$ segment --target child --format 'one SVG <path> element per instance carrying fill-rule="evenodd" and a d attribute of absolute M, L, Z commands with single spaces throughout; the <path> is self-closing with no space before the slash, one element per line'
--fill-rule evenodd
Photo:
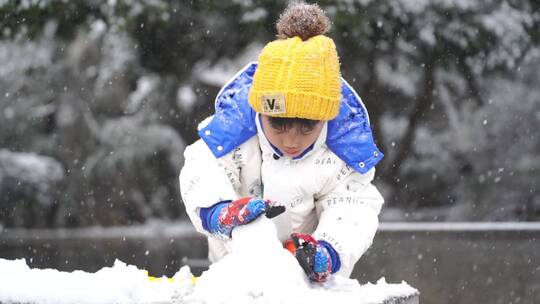
<path fill-rule="evenodd" d="M 217 261 L 229 251 L 228 242 L 235 227 L 249 223 L 269 210 L 276 203 L 286 207 L 284 213 L 272 219 L 276 225 L 279 239 L 295 254 L 310 279 L 315 282 L 325 282 L 333 273 L 349 277 L 356 262 L 371 244 L 378 225 L 378 215 L 384 200 L 371 182 L 374 176 L 374 166 L 384 157 L 374 144 L 367 112 L 357 94 L 340 76 L 339 60 L 333 41 L 324 35 L 329 29 L 329 20 L 317 5 L 296 3 L 289 6 L 281 16 L 277 24 L 279 39 L 266 45 L 260 54 L 258 63 L 251 64 L 239 72 L 218 94 L 216 101 L 216 114 L 199 125 L 201 139 L 185 149 L 185 164 L 180 175 L 180 188 L 187 212 L 196 229 L 208 236 L 210 261 Z"/>

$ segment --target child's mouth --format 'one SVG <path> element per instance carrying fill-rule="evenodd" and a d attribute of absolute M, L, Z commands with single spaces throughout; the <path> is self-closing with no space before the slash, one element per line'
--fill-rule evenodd
<path fill-rule="evenodd" d="M 293 150 L 285 149 L 284 151 L 287 155 L 292 156 L 293 156 L 299 153 L 301 151 L 297 150 Z"/>

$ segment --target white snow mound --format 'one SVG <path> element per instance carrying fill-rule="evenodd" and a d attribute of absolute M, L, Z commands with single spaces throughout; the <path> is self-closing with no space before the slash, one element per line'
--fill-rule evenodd
<path fill-rule="evenodd" d="M 375 284 L 360 285 L 358 281 L 334 275 L 331 280 L 324 284 L 313 284 L 309 282 L 294 257 L 284 249 L 278 239 L 275 227 L 271 220 L 263 217 L 248 225 L 235 228 L 231 242 L 232 252 L 214 264 L 193 284 L 193 277 L 188 266 L 182 267 L 172 280 L 149 280 L 147 272 L 116 260 L 114 267 L 104 268 L 93 274 L 81 271 L 65 272 L 49 269 L 30 269 L 23 259 L 11 261 L 0 258 L 0 303 L 78 303 L 83 304 L 106 303 L 188 303 L 193 304 L 236 303 L 349 303 L 353 304 L 370 303 L 382 303 L 386 300 L 416 294 L 417 290 L 405 283 L 397 284 L 387 284 L 383 277 Z"/>

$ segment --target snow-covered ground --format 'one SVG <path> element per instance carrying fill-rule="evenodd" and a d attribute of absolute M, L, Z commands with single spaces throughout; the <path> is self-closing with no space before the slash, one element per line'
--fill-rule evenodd
<path fill-rule="evenodd" d="M 213 265 L 200 277 L 195 280 L 187 266 L 180 269 L 172 279 L 150 279 L 145 271 L 118 261 L 111 268 L 104 268 L 93 274 L 81 271 L 65 272 L 49 269 L 30 269 L 23 259 L 13 261 L 0 259 L 0 302 L 6 303 L 158 303 L 326 303 L 330 301 L 338 303 L 382 303 L 387 299 L 415 295 L 417 291 L 404 282 L 400 284 L 387 284 L 383 277 L 375 284 L 360 285 L 358 281 L 337 276 L 323 285 L 315 285 L 307 281 L 301 269 L 292 255 L 282 247 L 277 239 L 274 225 L 267 218 L 262 218 L 249 225 L 235 229 L 233 233 L 232 253 Z"/>

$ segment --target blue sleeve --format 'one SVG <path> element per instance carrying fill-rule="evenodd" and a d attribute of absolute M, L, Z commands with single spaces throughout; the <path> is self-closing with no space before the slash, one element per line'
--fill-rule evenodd
<path fill-rule="evenodd" d="M 204 208 L 200 208 L 199 215 L 201 219 L 203 228 L 209 232 L 214 233 L 218 231 L 217 222 L 217 218 L 221 209 L 225 208 L 231 201 L 227 200 L 228 201 L 222 201 L 210 207 Z"/>
<path fill-rule="evenodd" d="M 327 242 L 323 240 L 318 240 L 319 244 L 326 248 L 330 256 L 332 269 L 331 268 L 331 273 L 334 273 L 340 270 L 341 264 L 340 260 L 339 255 L 331 245 Z"/>

